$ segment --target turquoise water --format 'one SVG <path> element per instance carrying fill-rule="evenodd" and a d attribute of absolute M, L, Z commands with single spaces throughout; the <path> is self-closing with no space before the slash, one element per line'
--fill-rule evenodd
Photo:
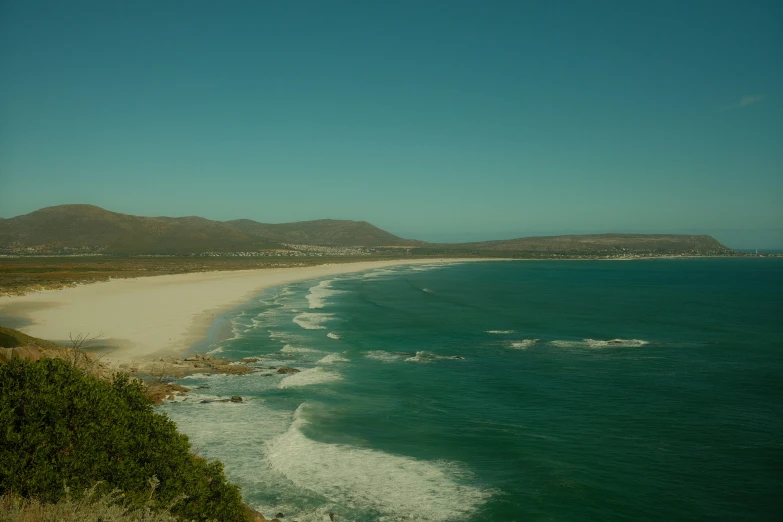
<path fill-rule="evenodd" d="M 268 516 L 283 511 L 287 520 L 322 521 L 333 511 L 339 521 L 408 520 L 456 521 L 619 520 L 779 520 L 783 514 L 783 261 L 774 259 L 705 259 L 622 262 L 499 262 L 400 267 L 297 283 L 269 290 L 216 323 L 231 326 L 232 338 L 210 344 L 215 354 L 232 358 L 259 356 L 259 373 L 243 376 L 190 377 L 181 382 L 196 389 L 187 401 L 163 406 L 205 457 L 222 459 L 230 478 L 242 485 L 245 499 Z M 246 399 L 242 404 L 203 404 L 198 401 L 238 394 Z M 285 365 L 304 370 L 284 377 L 267 368 Z"/>

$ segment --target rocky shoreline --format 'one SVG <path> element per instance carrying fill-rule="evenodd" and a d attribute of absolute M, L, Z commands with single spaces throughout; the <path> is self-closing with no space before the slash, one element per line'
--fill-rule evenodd
<path fill-rule="evenodd" d="M 161 357 L 154 361 L 127 363 L 119 365 L 118 369 L 143 381 L 147 391 L 147 395 L 157 404 L 161 404 L 166 400 L 176 400 L 180 397 L 186 396 L 190 389 L 170 381 L 190 375 L 201 374 L 208 375 L 212 374 L 243 375 L 251 373 L 261 373 L 265 376 L 292 374 L 301 370 L 285 366 L 279 367 L 273 366 L 265 367 L 256 365 L 262 359 L 255 357 L 245 358 L 239 361 L 231 361 L 225 358 L 219 358 L 209 354 L 193 354 L 184 358 L 170 357 Z M 205 400 L 201 403 L 224 402 L 231 402 L 235 403 L 244 402 L 241 396 L 233 396 L 229 398 Z"/>

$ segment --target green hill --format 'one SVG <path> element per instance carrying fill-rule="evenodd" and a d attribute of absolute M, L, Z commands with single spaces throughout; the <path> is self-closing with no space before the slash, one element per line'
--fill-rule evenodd
<path fill-rule="evenodd" d="M 263 238 L 282 243 L 304 245 L 335 246 L 362 246 L 369 247 L 392 246 L 414 246 L 423 244 L 423 242 L 403 239 L 374 226 L 365 221 L 333 220 L 329 219 L 279 224 L 265 224 L 245 219 L 227 222 L 252 237 Z"/>
<path fill-rule="evenodd" d="M 197 217 L 170 218 L 166 217 L 140 217 L 111 212 L 91 205 L 63 205 L 45 208 L 23 216 L 7 219 L 0 223 L 0 248 L 33 248 L 45 250 L 96 252 L 108 254 L 185 254 L 208 251 L 240 251 L 280 247 L 278 245 L 259 238 L 252 238 L 228 224 Z"/>
<path fill-rule="evenodd" d="M 288 245 L 305 245 L 323 247 L 390 247 L 386 254 L 392 254 L 402 248 L 421 255 L 487 255 L 516 257 L 550 255 L 616 256 L 626 254 L 725 255 L 734 253 L 710 236 L 663 234 L 613 234 L 553 236 L 455 244 L 436 244 L 400 238 L 365 221 L 337 220 L 330 219 L 278 224 L 268 224 L 246 219 L 223 222 L 197 217 L 142 217 L 111 212 L 92 205 L 62 205 L 42 209 L 23 216 L 0 220 L 0 254 L 64 254 L 97 253 L 112 255 L 186 255 L 213 252 L 254 252 L 291 249 Z"/>

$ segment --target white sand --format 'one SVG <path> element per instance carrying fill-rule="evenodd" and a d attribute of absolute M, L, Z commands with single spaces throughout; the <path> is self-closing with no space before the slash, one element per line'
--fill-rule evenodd
<path fill-rule="evenodd" d="M 376 261 L 304 267 L 202 273 L 121 279 L 56 290 L 46 290 L 29 295 L 0 297 L 0 315 L 25 318 L 31 323 L 18 329 L 35 337 L 61 342 L 81 334 L 90 337 L 99 336 L 98 345 L 117 347 L 102 360 L 117 364 L 169 355 L 182 355 L 196 342 L 203 340 L 209 327 L 216 316 L 250 300 L 266 288 L 298 281 L 389 266 L 419 263 L 466 261 L 467 260 L 440 260 Z"/>

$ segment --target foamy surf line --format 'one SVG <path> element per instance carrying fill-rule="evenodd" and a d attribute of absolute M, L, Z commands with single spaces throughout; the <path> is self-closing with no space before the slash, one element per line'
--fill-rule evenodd
<path fill-rule="evenodd" d="M 294 421 L 286 432 L 272 440 L 265 448 L 265 460 L 272 469 L 282 475 L 297 487 L 319 494 L 330 502 L 360 514 L 373 512 L 389 517 L 443 522 L 463 519 L 476 511 L 490 496 L 491 492 L 466 484 L 470 474 L 456 463 L 439 461 L 435 462 L 418 460 L 411 457 L 387 454 L 381 451 L 339 444 L 333 444 L 313 441 L 303 434 L 302 429 L 307 423 L 303 414 L 307 405 L 303 404 L 295 411 Z"/>
<path fill-rule="evenodd" d="M 616 339 L 606 340 L 584 339 L 580 341 L 574 340 L 554 340 L 549 342 L 550 345 L 565 348 L 601 348 L 624 347 L 641 347 L 649 344 L 649 341 L 637 339 L 621 339 Z"/>
<path fill-rule="evenodd" d="M 309 292 L 306 298 L 311 309 L 325 308 L 329 297 L 343 293 L 342 291 L 331 289 L 331 283 L 335 280 L 322 280 L 319 284 L 314 286 L 309 289 Z"/>
<path fill-rule="evenodd" d="M 304 329 L 312 330 L 315 329 L 326 329 L 326 327 L 322 324 L 334 318 L 334 314 L 306 312 L 296 316 L 292 321 Z"/>
<path fill-rule="evenodd" d="M 251 301 L 256 302 L 261 291 L 295 282 L 400 266 L 425 265 L 498 260 L 428 259 L 359 262 L 303 267 L 196 273 L 120 279 L 55 290 L 46 290 L 23 296 L 5 296 L 0 299 L 0 310 L 5 316 L 24 318 L 29 323 L 20 329 L 26 334 L 47 339 L 67 339 L 72 332 L 102 332 L 103 339 L 110 339 L 117 349 L 105 355 L 103 361 L 117 363 L 156 358 L 162 355 L 182 355 L 193 345 L 205 338 L 210 326 L 216 318 Z"/>
<path fill-rule="evenodd" d="M 326 370 L 320 367 L 308 369 L 288 376 L 281 380 L 278 386 L 280 389 L 284 389 L 328 383 L 342 380 L 342 378 L 338 373 Z"/>
<path fill-rule="evenodd" d="M 509 346 L 514 349 L 526 349 L 530 347 L 535 345 L 540 339 L 524 339 L 517 341 L 512 341 Z"/>

